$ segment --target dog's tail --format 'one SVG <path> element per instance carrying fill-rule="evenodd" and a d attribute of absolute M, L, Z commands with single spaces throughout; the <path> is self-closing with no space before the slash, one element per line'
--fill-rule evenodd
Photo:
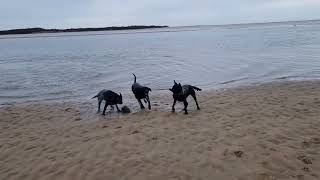
<path fill-rule="evenodd" d="M 97 94 L 96 96 L 92 97 L 92 99 L 96 98 L 100 95 Z"/>
<path fill-rule="evenodd" d="M 133 73 L 132 73 L 134 77 L 134 83 L 136 83 L 136 75 Z"/>
<path fill-rule="evenodd" d="M 198 91 L 199 91 L 203 90 L 195 86 L 191 86 L 192 88 Z"/>
<path fill-rule="evenodd" d="M 145 87 L 146 90 L 151 92 L 152 91 L 151 88 L 147 87 Z"/>

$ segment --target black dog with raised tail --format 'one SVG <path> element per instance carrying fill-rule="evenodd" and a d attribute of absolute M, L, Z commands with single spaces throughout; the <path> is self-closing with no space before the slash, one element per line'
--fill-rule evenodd
<path fill-rule="evenodd" d="M 133 74 L 134 78 L 134 83 L 132 85 L 132 91 L 140 105 L 140 108 L 143 109 L 145 108 L 142 102 L 141 101 L 142 98 L 147 104 L 148 102 L 148 108 L 150 111 L 151 107 L 149 96 L 149 93 L 151 90 L 149 87 L 143 86 L 136 82 L 136 78 L 135 74 Z"/>
<path fill-rule="evenodd" d="M 197 101 L 195 90 L 197 91 L 201 91 L 201 89 L 197 87 L 189 85 L 183 85 L 183 87 L 180 83 L 176 83 L 175 79 L 174 82 L 174 84 L 172 88 L 168 89 L 173 92 L 173 97 L 174 101 L 172 107 L 172 112 L 175 112 L 175 108 L 174 107 L 176 103 L 176 101 L 179 101 L 184 103 L 184 108 L 185 114 L 188 114 L 187 107 L 188 105 L 187 98 L 190 94 L 191 95 L 195 101 L 197 106 L 197 110 L 200 110 L 200 108 Z"/>

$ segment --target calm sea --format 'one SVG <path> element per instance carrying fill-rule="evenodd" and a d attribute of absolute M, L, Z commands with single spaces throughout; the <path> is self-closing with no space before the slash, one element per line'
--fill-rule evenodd
<path fill-rule="evenodd" d="M 320 22 L 294 24 L 290 23 L 276 24 L 229 26 L 208 26 L 180 27 L 152 30 L 71 33 L 0 36 L 0 104 L 4 105 L 8 104 L 54 100 L 67 100 L 86 101 L 102 89 L 109 89 L 129 95 L 131 93 L 132 73 L 137 75 L 138 81 L 155 90 L 151 93 L 170 93 L 160 89 L 167 89 L 173 84 L 173 80 L 198 86 L 207 90 L 225 87 L 282 80 L 320 79 Z"/>

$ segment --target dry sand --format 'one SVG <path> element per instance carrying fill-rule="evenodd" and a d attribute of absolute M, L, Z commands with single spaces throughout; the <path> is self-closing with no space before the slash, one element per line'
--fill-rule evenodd
<path fill-rule="evenodd" d="M 190 114 L 185 116 L 182 112 L 172 113 L 163 111 L 160 106 L 150 111 L 139 112 L 117 118 L 103 117 L 92 113 L 95 120 L 84 114 L 81 108 L 67 104 L 42 104 L 0 108 L 0 180 L 21 179 L 55 179 L 59 180 L 104 179 L 112 180 L 127 179 L 133 180 L 154 179 L 162 180 L 167 179 L 237 179 L 241 180 L 254 179 L 260 180 L 277 179 L 320 179 L 320 82 L 291 82 L 266 84 L 255 87 L 246 87 L 217 92 L 199 93 L 199 100 L 202 111 L 195 111 L 193 99 L 189 98 Z M 172 104 L 170 96 L 160 100 Z M 182 108 L 181 103 L 176 109 Z"/>

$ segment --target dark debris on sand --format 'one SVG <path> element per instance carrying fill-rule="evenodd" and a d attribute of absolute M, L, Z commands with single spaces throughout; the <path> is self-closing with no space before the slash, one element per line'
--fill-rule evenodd
<path fill-rule="evenodd" d="M 128 106 L 124 106 L 121 108 L 121 112 L 124 113 L 130 113 L 131 111 L 129 107 Z"/>

